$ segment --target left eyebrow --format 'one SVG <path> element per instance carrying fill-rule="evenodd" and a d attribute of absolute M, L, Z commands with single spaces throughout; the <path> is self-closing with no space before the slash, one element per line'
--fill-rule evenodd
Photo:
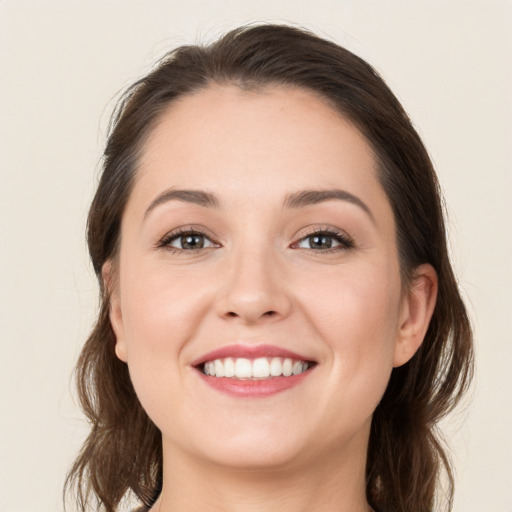
<path fill-rule="evenodd" d="M 216 196 L 211 193 L 199 190 L 189 190 L 169 189 L 157 196 L 149 205 L 145 212 L 144 217 L 147 217 L 151 211 L 160 205 L 174 200 L 191 203 L 206 207 L 218 208 L 220 205 L 219 201 Z"/>
<path fill-rule="evenodd" d="M 338 189 L 327 189 L 325 190 L 306 190 L 300 191 L 287 195 L 284 201 L 284 206 L 288 208 L 301 208 L 330 200 L 337 200 L 346 201 L 360 207 L 369 217 L 375 224 L 375 218 L 369 207 L 358 197 L 346 191 Z"/>

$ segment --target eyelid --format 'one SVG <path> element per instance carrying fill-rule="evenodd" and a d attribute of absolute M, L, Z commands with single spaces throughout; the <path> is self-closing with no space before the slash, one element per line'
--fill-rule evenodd
<path fill-rule="evenodd" d="M 192 252 L 170 246 L 169 243 L 175 239 L 188 234 L 196 234 L 201 235 L 208 239 L 214 246 L 221 247 L 221 244 L 216 239 L 216 238 L 209 230 L 202 226 L 198 225 L 185 225 L 176 228 L 168 232 L 162 237 L 159 240 L 156 244 L 156 248 L 165 248 L 170 250 Z M 209 249 L 212 247 L 207 247 L 205 249 Z"/>
<path fill-rule="evenodd" d="M 303 249 L 318 252 L 324 252 L 345 250 L 350 249 L 355 247 L 355 243 L 352 237 L 344 231 L 338 228 L 329 225 L 321 226 L 310 226 L 305 228 L 305 231 L 301 231 L 295 238 L 296 241 L 291 245 L 292 248 Z M 337 240 L 341 245 L 329 249 L 319 250 L 302 248 L 298 247 L 298 244 L 307 238 L 316 235 L 327 235 Z"/>
<path fill-rule="evenodd" d="M 356 247 L 353 238 L 344 231 L 336 227 L 329 225 L 318 225 L 314 226 L 308 226 L 304 228 L 298 233 L 290 247 L 294 249 L 302 249 L 315 252 L 323 253 L 334 252 L 350 249 Z M 190 224 L 177 227 L 168 232 L 155 244 L 155 248 L 163 248 L 177 252 L 194 252 L 194 250 L 189 250 L 177 248 L 170 246 L 170 242 L 182 236 L 189 234 L 198 234 L 207 238 L 213 245 L 213 247 L 206 247 L 197 249 L 198 251 L 208 249 L 222 247 L 221 243 L 217 241 L 217 237 L 211 233 L 208 229 L 200 225 L 192 225 Z M 328 249 L 311 249 L 298 247 L 298 244 L 308 237 L 322 234 L 333 238 L 340 244 Z"/>

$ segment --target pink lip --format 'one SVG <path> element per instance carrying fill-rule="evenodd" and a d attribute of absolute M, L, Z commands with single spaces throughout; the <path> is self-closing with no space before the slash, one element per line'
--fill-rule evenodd
<path fill-rule="evenodd" d="M 306 356 L 272 345 L 255 345 L 236 344 L 232 345 L 229 345 L 210 352 L 198 358 L 191 363 L 192 366 L 197 366 L 208 361 L 230 357 L 237 358 L 255 359 L 259 357 L 280 357 L 303 361 L 314 361 Z"/>
<path fill-rule="evenodd" d="M 312 368 L 301 374 L 288 377 L 274 377 L 269 379 L 259 380 L 242 380 L 231 378 L 208 376 L 198 371 L 199 375 L 206 384 L 216 390 L 234 397 L 243 398 L 262 398 L 274 395 L 278 393 L 289 389 L 299 384 L 311 374 Z"/>
<path fill-rule="evenodd" d="M 282 376 L 258 380 L 243 380 L 234 378 L 216 377 L 205 375 L 200 367 L 205 362 L 228 357 L 254 359 L 261 357 L 280 357 L 303 361 L 316 362 L 306 356 L 272 345 L 256 345 L 234 344 L 210 352 L 193 361 L 191 365 L 196 368 L 201 379 L 212 388 L 223 393 L 236 397 L 246 398 L 267 397 L 294 387 L 300 383 L 309 376 L 315 365 L 304 373 L 287 377 Z"/>

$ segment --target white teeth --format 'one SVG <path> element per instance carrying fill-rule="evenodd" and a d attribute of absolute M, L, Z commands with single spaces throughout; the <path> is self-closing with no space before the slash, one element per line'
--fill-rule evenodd
<path fill-rule="evenodd" d="M 283 375 L 286 376 L 291 376 L 292 374 L 293 364 L 291 359 L 285 358 L 283 364 Z"/>
<path fill-rule="evenodd" d="M 280 358 L 275 357 L 271 359 L 270 366 L 270 375 L 273 376 L 278 376 L 282 375 L 282 362 Z"/>
<path fill-rule="evenodd" d="M 305 361 L 293 360 L 290 358 L 282 358 L 278 357 L 268 358 L 263 357 L 252 360 L 245 358 L 228 358 L 209 361 L 204 364 L 203 370 L 206 375 L 217 377 L 224 377 L 242 379 L 267 379 L 273 377 L 298 375 L 304 372 L 309 368 L 309 364 Z"/>
<path fill-rule="evenodd" d="M 233 377 L 235 374 L 235 364 L 233 359 L 231 358 L 226 358 L 224 361 L 224 376 L 227 377 Z"/>
<path fill-rule="evenodd" d="M 238 358 L 235 362 L 235 376 L 238 378 L 252 378 L 252 365 L 249 359 L 242 358 Z"/>
<path fill-rule="evenodd" d="M 252 373 L 252 377 L 259 378 L 268 378 L 270 375 L 270 366 L 268 360 L 265 358 L 259 358 L 253 361 Z"/>
<path fill-rule="evenodd" d="M 215 376 L 220 377 L 226 376 L 225 375 L 224 366 L 221 360 L 215 360 L 214 362 L 215 372 Z"/>
<path fill-rule="evenodd" d="M 292 371 L 293 375 L 297 375 L 301 373 L 302 373 L 302 362 L 298 361 L 294 363 L 293 362 Z M 218 376 L 218 373 L 217 374 Z"/>

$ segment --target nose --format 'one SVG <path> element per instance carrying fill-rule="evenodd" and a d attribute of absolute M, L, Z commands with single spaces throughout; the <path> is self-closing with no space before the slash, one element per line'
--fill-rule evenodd
<path fill-rule="evenodd" d="M 286 317 L 290 312 L 292 303 L 286 284 L 286 276 L 283 268 L 279 265 L 276 255 L 271 251 L 254 250 L 250 251 L 242 251 L 238 254 L 233 254 L 226 262 L 227 268 L 222 281 L 222 290 L 217 297 L 217 312 L 222 318 L 250 325 L 278 320 Z"/>

